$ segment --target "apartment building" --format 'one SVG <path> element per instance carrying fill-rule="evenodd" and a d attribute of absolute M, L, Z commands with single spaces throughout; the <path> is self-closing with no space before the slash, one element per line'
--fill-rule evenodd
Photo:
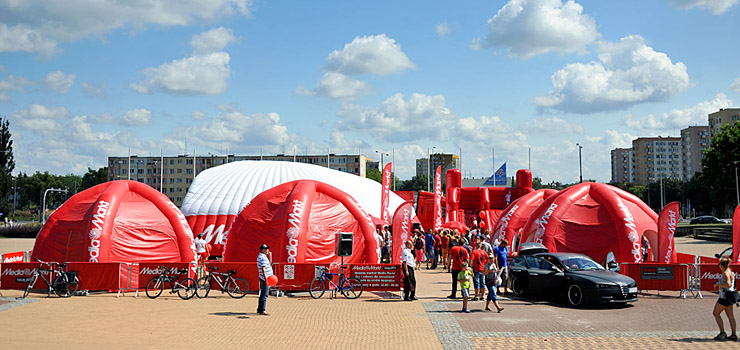
<path fill-rule="evenodd" d="M 632 182 L 632 148 L 618 148 L 611 150 L 611 162 L 612 166 L 611 173 L 611 182 Z"/>
<path fill-rule="evenodd" d="M 658 181 L 660 179 L 683 179 L 682 166 L 681 137 L 659 137 L 648 137 L 635 139 L 632 143 L 632 182 L 643 185 Z"/>
<path fill-rule="evenodd" d="M 740 121 L 740 108 L 726 108 L 710 114 L 708 115 L 708 119 L 710 135 L 710 141 L 715 134 L 719 133 L 724 125 L 730 124 L 734 125 Z"/>
<path fill-rule="evenodd" d="M 681 130 L 682 156 L 682 171 L 684 180 L 689 180 L 698 172 L 702 170 L 701 160 L 704 158 L 704 151 L 710 148 L 710 126 L 692 126 Z"/>
<path fill-rule="evenodd" d="M 435 171 L 438 166 L 442 166 L 441 170 L 444 177 L 447 170 L 452 169 L 460 169 L 460 159 L 458 155 L 452 154 L 435 153 L 430 155 L 430 158 L 422 158 L 416 159 L 416 176 L 427 176 L 430 174 L 429 170 Z"/>
<path fill-rule="evenodd" d="M 108 157 L 108 180 L 132 180 L 144 183 L 166 194 L 177 206 L 181 206 L 189 188 L 195 177 L 204 170 L 217 166 L 236 161 L 249 160 L 292 161 L 312 164 L 364 177 L 366 176 L 367 164 L 373 160 L 360 154 L 296 155 L 287 155 L 283 154 L 255 156 L 221 155 L 210 154 L 206 155 L 185 155 L 172 156 L 138 156 Z"/>

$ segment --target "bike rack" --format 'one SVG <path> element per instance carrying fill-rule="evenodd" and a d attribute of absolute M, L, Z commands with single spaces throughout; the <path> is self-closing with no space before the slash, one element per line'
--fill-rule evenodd
<path fill-rule="evenodd" d="M 134 297 L 138 297 L 139 290 L 138 289 L 138 263 L 120 263 L 119 268 L 119 284 L 117 293 L 116 298 L 120 297 L 121 295 L 125 295 L 125 291 L 134 291 L 135 293 Z M 136 283 L 136 287 L 133 286 L 133 276 L 134 264 L 136 267 L 136 277 L 137 275 Z M 125 266 L 125 280 L 122 284 L 121 271 Z"/>

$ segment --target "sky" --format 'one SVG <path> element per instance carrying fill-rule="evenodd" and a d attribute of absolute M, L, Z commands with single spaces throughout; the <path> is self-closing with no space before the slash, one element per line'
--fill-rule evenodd
<path fill-rule="evenodd" d="M 488 177 L 505 161 L 510 175 L 528 166 L 543 181 L 577 182 L 579 175 L 578 144 L 582 145 L 583 177 L 603 182 L 610 181 L 610 149 L 630 146 L 633 138 L 645 136 L 679 136 L 683 127 L 707 124 L 707 113 L 738 106 L 740 99 L 740 0 L 643 0 L 377 1 L 151 0 L 140 2 L 109 0 L 0 0 L 0 116 L 9 119 L 16 164 L 14 173 L 44 171 L 56 174 L 81 174 L 106 165 L 108 156 L 140 155 L 213 154 L 362 154 L 379 160 L 379 153 L 388 153 L 398 178 L 409 179 L 415 174 L 415 159 L 425 157 L 429 151 L 460 154 L 465 177 Z"/>

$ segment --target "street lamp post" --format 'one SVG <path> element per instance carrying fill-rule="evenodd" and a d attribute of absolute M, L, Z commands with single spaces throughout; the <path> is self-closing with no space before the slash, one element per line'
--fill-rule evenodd
<path fill-rule="evenodd" d="M 42 206 L 42 224 L 45 224 L 45 214 L 46 204 L 45 204 L 47 192 L 56 192 L 65 193 L 69 192 L 65 189 L 50 188 L 50 189 L 45 190 L 43 197 Z"/>
<path fill-rule="evenodd" d="M 578 143 L 576 145 L 578 146 L 579 150 L 579 166 L 580 182 L 578 183 L 582 183 L 583 182 L 582 167 L 582 150 L 583 146 Z"/>
<path fill-rule="evenodd" d="M 427 149 L 428 153 L 428 178 L 427 176 L 428 182 L 428 192 L 432 191 L 431 190 L 430 188 L 431 172 L 431 154 L 429 148 Z M 432 152 L 433 152 L 436 147 L 432 147 Z"/>

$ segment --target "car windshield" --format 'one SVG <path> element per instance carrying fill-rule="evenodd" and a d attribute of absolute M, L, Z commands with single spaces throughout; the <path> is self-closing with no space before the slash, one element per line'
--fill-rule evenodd
<path fill-rule="evenodd" d="M 604 267 L 590 259 L 581 257 L 573 257 L 561 260 L 567 271 L 587 271 L 604 270 Z"/>

